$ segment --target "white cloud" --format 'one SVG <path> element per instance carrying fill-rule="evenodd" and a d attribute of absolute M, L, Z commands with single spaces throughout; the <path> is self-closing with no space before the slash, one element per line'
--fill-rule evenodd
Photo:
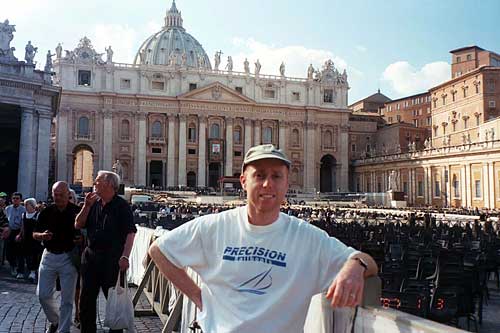
<path fill-rule="evenodd" d="M 356 45 L 355 48 L 358 52 L 363 53 L 365 53 L 367 50 L 367 48 L 361 45 Z"/>
<path fill-rule="evenodd" d="M 99 24 L 94 27 L 94 31 L 89 37 L 97 53 L 105 53 L 105 48 L 111 45 L 114 52 L 113 59 L 114 62 L 130 63 L 132 62 L 137 51 L 138 39 L 140 37 L 136 31 L 128 25 L 112 24 Z M 105 60 L 107 56 L 103 56 L 103 60 Z"/>
<path fill-rule="evenodd" d="M 382 80 L 388 81 L 394 90 L 396 92 L 403 95 L 409 95 L 421 92 L 426 91 L 430 88 L 450 79 L 450 65 L 447 63 L 442 61 L 429 63 L 418 69 L 405 61 L 398 61 L 387 66 L 382 75 Z"/>
<path fill-rule="evenodd" d="M 246 57 L 250 63 L 252 73 L 254 69 L 254 62 L 258 59 L 262 66 L 261 73 L 271 75 L 279 75 L 279 67 L 282 62 L 285 62 L 286 68 L 286 75 L 289 77 L 306 77 L 307 73 L 307 68 L 311 62 L 315 68 L 321 68 L 325 61 L 329 59 L 333 60 L 337 69 L 340 71 L 347 69 L 348 73 L 362 76 L 361 72 L 353 68 L 350 68 L 344 59 L 335 55 L 330 50 L 316 49 L 312 49 L 297 45 L 286 46 L 280 47 L 263 43 L 251 38 L 243 39 L 245 38 L 234 37 L 232 43 L 236 54 L 232 55 L 235 71 L 243 71 L 243 63 Z M 227 54 L 224 54 L 222 63 L 219 68 L 223 69 L 226 64 Z"/>

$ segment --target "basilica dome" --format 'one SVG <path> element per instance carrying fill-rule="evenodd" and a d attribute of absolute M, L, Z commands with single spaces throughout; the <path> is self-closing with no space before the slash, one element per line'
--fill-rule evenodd
<path fill-rule="evenodd" d="M 142 64 L 174 66 L 189 68 L 196 68 L 211 69 L 210 61 L 205 51 L 202 46 L 193 36 L 186 32 L 182 25 L 183 21 L 181 16 L 181 12 L 176 8 L 175 0 L 174 0 L 170 9 L 167 13 L 165 19 L 165 24 L 162 30 L 152 35 L 143 42 L 136 55 L 134 60 L 134 64 Z"/>

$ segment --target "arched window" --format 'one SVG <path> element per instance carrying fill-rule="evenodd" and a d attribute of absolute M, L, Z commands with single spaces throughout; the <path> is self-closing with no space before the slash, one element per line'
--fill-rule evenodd
<path fill-rule="evenodd" d="M 220 128 L 218 124 L 215 123 L 211 125 L 210 134 L 210 138 L 220 138 Z"/>
<path fill-rule="evenodd" d="M 299 130 L 297 129 L 293 129 L 292 132 L 292 145 L 294 146 L 298 146 L 299 144 Z"/>
<path fill-rule="evenodd" d="M 271 127 L 265 127 L 263 131 L 263 144 L 267 144 L 272 143 L 273 132 Z"/>
<path fill-rule="evenodd" d="M 78 136 L 89 136 L 89 121 L 88 117 L 84 116 L 83 116 L 79 118 L 78 125 Z"/>
<path fill-rule="evenodd" d="M 130 124 L 128 120 L 124 119 L 121 124 L 121 137 L 124 138 L 128 139 L 129 137 L 130 128 Z"/>
<path fill-rule="evenodd" d="M 162 126 L 160 121 L 155 121 L 152 125 L 151 133 L 152 137 L 162 137 Z"/>
<path fill-rule="evenodd" d="M 240 126 L 236 126 L 233 133 L 234 138 L 233 139 L 235 144 L 241 144 L 241 136 L 242 130 Z"/>
<path fill-rule="evenodd" d="M 196 127 L 194 123 L 190 123 L 188 129 L 188 141 L 191 142 L 196 142 Z"/>
<path fill-rule="evenodd" d="M 323 146 L 326 147 L 332 147 L 333 140 L 332 136 L 332 132 L 329 130 L 328 130 L 323 133 Z"/>

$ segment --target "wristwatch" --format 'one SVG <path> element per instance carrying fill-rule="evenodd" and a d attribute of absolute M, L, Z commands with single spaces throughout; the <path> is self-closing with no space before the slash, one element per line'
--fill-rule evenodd
<path fill-rule="evenodd" d="M 365 271 L 368 269 L 368 266 L 364 260 L 358 257 L 353 257 L 355 258 L 351 258 L 351 260 L 355 260 L 356 261 L 363 267 Z"/>

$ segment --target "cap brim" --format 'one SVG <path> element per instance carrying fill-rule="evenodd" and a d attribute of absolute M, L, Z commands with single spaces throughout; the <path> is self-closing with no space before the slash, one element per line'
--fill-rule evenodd
<path fill-rule="evenodd" d="M 246 161 L 245 162 L 243 166 L 246 166 L 256 161 L 264 159 L 274 159 L 282 161 L 287 167 L 290 167 L 291 163 L 288 159 L 276 156 L 277 155 L 271 154 L 261 154 L 261 155 L 251 158 Z"/>

